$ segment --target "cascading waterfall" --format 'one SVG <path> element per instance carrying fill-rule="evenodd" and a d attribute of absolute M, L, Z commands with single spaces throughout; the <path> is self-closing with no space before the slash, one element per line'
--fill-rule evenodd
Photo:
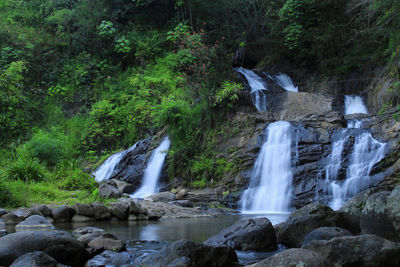
<path fill-rule="evenodd" d="M 287 91 L 296 92 L 298 92 L 298 87 L 294 85 L 291 79 L 287 74 L 281 73 L 279 74 L 274 76 L 275 78 L 276 83 L 280 86 Z"/>
<path fill-rule="evenodd" d="M 249 187 L 244 193 L 241 199 L 241 206 L 242 212 L 267 213 L 288 212 L 291 198 L 292 171 L 291 170 L 291 136 L 290 132 L 291 126 L 289 122 L 283 121 L 279 121 L 270 124 L 266 130 L 267 141 L 263 144 L 254 166 Z"/>
<path fill-rule="evenodd" d="M 267 110 L 267 101 L 266 96 L 263 91 L 268 90 L 268 89 L 267 85 L 262 77 L 258 76 L 254 71 L 249 70 L 242 67 L 237 67 L 239 68 L 235 68 L 235 71 L 244 75 L 245 79 L 246 78 L 251 89 L 250 96 L 251 94 L 252 101 L 258 111 L 263 111 Z"/>
<path fill-rule="evenodd" d="M 125 154 L 135 149 L 137 145 L 137 143 L 125 151 L 123 151 L 119 152 L 111 156 L 94 172 L 93 173 L 93 177 L 94 175 L 96 181 L 99 182 L 106 180 L 111 176 L 115 168 Z"/>
<path fill-rule="evenodd" d="M 373 166 L 383 158 L 385 153 L 385 143 L 382 143 L 373 138 L 371 133 L 364 130 L 355 131 L 350 129 L 360 129 L 363 123 L 359 120 L 348 120 L 347 129 L 341 130 L 341 138 L 332 144 L 332 152 L 329 158 L 326 168 L 326 182 L 328 183 L 333 199 L 329 205 L 335 210 L 339 209 L 345 201 L 369 186 L 372 182 L 369 176 Z M 346 179 L 343 181 L 338 181 L 338 172 L 342 163 L 342 155 L 345 141 L 352 131 L 356 135 L 354 145 L 350 158 L 350 162 L 347 170 Z M 365 114 L 369 113 L 360 96 L 345 96 L 345 115 L 349 115 L 358 113 Z"/>
<path fill-rule="evenodd" d="M 167 153 L 170 146 L 170 141 L 168 137 L 165 137 L 158 147 L 153 151 L 151 155 L 146 168 L 144 172 L 142 184 L 140 188 L 136 192 L 131 195 L 131 197 L 136 198 L 144 198 L 148 196 L 158 192 L 158 183 Z"/>
<path fill-rule="evenodd" d="M 345 98 L 345 115 L 355 114 L 359 113 L 364 114 L 368 114 L 368 110 L 364 103 L 362 98 L 360 96 L 354 95 L 346 95 Z"/>

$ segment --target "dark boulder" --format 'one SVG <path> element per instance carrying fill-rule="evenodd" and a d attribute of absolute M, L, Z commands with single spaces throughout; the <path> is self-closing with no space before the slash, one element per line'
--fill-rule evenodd
<path fill-rule="evenodd" d="M 55 222 L 58 223 L 63 223 L 70 222 L 72 218 L 75 214 L 75 209 L 69 206 L 62 206 L 52 209 L 52 216 Z"/>
<path fill-rule="evenodd" d="M 129 149 L 123 156 L 111 175 L 110 179 L 117 179 L 128 183 L 133 185 L 135 190 L 140 187 L 145 166 L 149 150 L 151 143 L 152 138 L 148 138 L 141 141 L 136 144 L 135 149 Z"/>
<path fill-rule="evenodd" d="M 105 239 L 109 239 L 118 240 L 118 238 L 114 235 L 110 233 L 102 232 L 104 233 L 98 232 L 92 232 L 94 233 L 89 233 L 78 237 L 78 241 L 80 241 L 86 248 L 88 245 L 92 240 L 100 238 Z"/>
<path fill-rule="evenodd" d="M 109 180 L 105 180 L 107 181 L 102 182 L 99 187 L 99 195 L 102 199 L 117 198 L 121 197 L 122 195 L 118 190 L 116 185 L 113 181 Z"/>
<path fill-rule="evenodd" d="M 103 235 L 90 241 L 87 246 L 90 248 L 92 247 L 97 249 L 108 250 L 117 251 L 117 252 L 121 251 L 125 249 L 125 246 L 123 242 L 117 239 L 111 238 L 106 238 L 107 235 Z"/>
<path fill-rule="evenodd" d="M 128 218 L 129 212 L 129 205 L 126 203 L 119 202 L 117 203 L 112 204 L 111 213 L 111 214 L 115 216 L 119 219 L 121 220 L 125 220 Z"/>
<path fill-rule="evenodd" d="M 5 209 L 0 208 L 0 217 L 8 213 Z"/>
<path fill-rule="evenodd" d="M 227 246 L 239 250 L 248 251 L 246 250 L 263 251 L 272 251 L 276 249 L 276 240 L 275 231 L 270 221 L 266 218 L 258 218 L 254 219 L 248 219 L 242 220 L 236 223 L 230 227 L 226 228 L 216 235 L 212 236 L 203 243 L 207 245 L 220 246 Z"/>
<path fill-rule="evenodd" d="M 159 251 L 144 257 L 139 261 L 139 266 L 143 267 L 164 266 L 171 266 L 193 267 L 191 266 L 202 267 L 233 266 L 238 260 L 234 249 L 227 247 L 219 247 L 196 243 L 196 242 L 185 240 L 179 240 L 163 248 Z"/>
<path fill-rule="evenodd" d="M 99 202 L 95 202 L 90 205 L 93 206 L 95 213 L 95 219 L 98 220 L 108 219 L 111 218 L 111 214 L 109 208 L 104 205 L 103 203 Z"/>
<path fill-rule="evenodd" d="M 35 251 L 37 252 L 33 252 L 27 253 L 17 258 L 10 266 L 11 267 L 62 267 L 67 266 L 57 262 L 55 259 L 44 253 L 40 251 Z"/>
<path fill-rule="evenodd" d="M 303 242 L 302 247 L 306 246 L 309 243 L 314 240 L 329 240 L 335 237 L 348 236 L 352 236 L 352 233 L 345 229 L 337 227 L 321 227 L 312 231 L 305 236 Z"/>
<path fill-rule="evenodd" d="M 96 256 L 92 259 L 87 262 L 85 266 L 86 267 L 93 267 L 114 266 L 121 266 L 125 264 L 129 264 L 130 262 L 130 258 L 128 253 L 126 252 L 120 252 L 120 253 L 109 251 L 105 251 L 100 254 Z"/>
<path fill-rule="evenodd" d="M 0 265 L 8 266 L 18 257 L 27 253 L 37 251 L 42 251 L 55 259 L 62 264 L 73 266 L 82 266 L 87 260 L 87 253 L 82 244 L 71 236 L 69 233 L 62 231 L 26 231 L 9 234 L 0 238 Z"/>
<path fill-rule="evenodd" d="M 51 210 L 48 206 L 44 205 L 38 205 L 33 208 L 33 210 L 35 210 L 39 212 L 44 216 L 46 217 L 50 217 L 52 215 Z"/>
<path fill-rule="evenodd" d="M 290 215 L 288 219 L 281 228 L 278 234 L 278 238 L 281 243 L 289 247 L 299 247 L 302 245 L 304 237 L 309 233 L 315 229 L 322 227 L 330 227 L 337 226 L 337 222 L 338 218 L 334 211 L 329 207 L 315 202 L 305 206 L 302 208 L 295 211 Z"/>
<path fill-rule="evenodd" d="M 76 203 L 75 206 L 76 213 L 77 215 L 81 215 L 90 217 L 94 217 L 95 216 L 95 212 L 93 206 L 79 203 Z"/>
<path fill-rule="evenodd" d="M 135 188 L 135 186 L 124 181 L 121 181 L 117 179 L 112 179 L 112 181 L 116 184 L 118 191 L 122 194 L 126 193 L 127 194 L 132 194 L 134 192 Z"/>
<path fill-rule="evenodd" d="M 399 241 L 400 239 L 396 232 L 391 219 L 389 216 L 389 212 L 387 206 L 387 200 L 391 192 L 387 191 L 381 191 L 373 194 L 369 196 L 362 211 L 360 223 L 361 231 L 362 234 L 374 234 L 382 237 L 392 241 Z"/>
<path fill-rule="evenodd" d="M 12 213 L 7 213 L 0 217 L 7 225 L 15 225 L 23 221 L 26 218 L 23 216 L 17 216 L 16 214 Z"/>
<path fill-rule="evenodd" d="M 255 264 L 251 265 L 251 267 L 284 267 L 319 267 L 323 266 L 326 267 L 333 266 L 332 264 L 319 254 L 313 251 L 305 249 L 299 248 L 295 248 L 293 249 L 289 249 L 282 252 L 276 254 L 262 261 Z"/>
<path fill-rule="evenodd" d="M 21 231 L 40 230 L 49 230 L 54 229 L 54 227 L 47 219 L 42 216 L 38 215 L 33 215 L 16 225 L 15 229 L 17 230 L 15 231 Z"/>
<path fill-rule="evenodd" d="M 347 236 L 334 238 L 330 240 L 313 240 L 304 248 L 312 250 L 318 253 L 335 264 L 335 266 L 400 266 L 400 243 L 395 243 L 374 235 L 361 235 L 357 236 Z"/>
<path fill-rule="evenodd" d="M 400 186 L 397 186 L 391 193 L 387 200 L 387 208 L 388 214 L 393 224 L 393 226 L 397 232 L 400 237 Z"/>

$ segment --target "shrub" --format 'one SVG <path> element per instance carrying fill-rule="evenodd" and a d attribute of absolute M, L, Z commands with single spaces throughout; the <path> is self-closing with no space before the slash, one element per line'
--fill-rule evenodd
<path fill-rule="evenodd" d="M 60 160 L 71 156 L 72 152 L 72 146 L 69 141 L 67 137 L 62 133 L 56 130 L 57 129 L 52 129 L 52 131 L 48 132 L 41 130 L 37 130 L 31 139 L 23 146 L 19 152 L 20 156 L 26 156 L 39 159 L 43 163 L 50 167 L 54 167 Z"/>
<path fill-rule="evenodd" d="M 6 187 L 3 183 L 0 183 L 0 207 L 12 206 L 13 202 L 13 196 L 9 190 Z"/>
<path fill-rule="evenodd" d="M 62 181 L 61 185 L 61 189 L 70 190 L 83 190 L 92 191 L 96 189 L 97 187 L 97 182 L 88 174 L 82 171 L 81 169 L 75 168 L 75 169 L 68 171 Z"/>
<path fill-rule="evenodd" d="M 9 180 L 36 181 L 42 181 L 45 177 L 46 169 L 40 163 L 36 158 L 20 157 L 16 161 L 12 162 L 10 166 L 6 172 L 6 175 Z"/>

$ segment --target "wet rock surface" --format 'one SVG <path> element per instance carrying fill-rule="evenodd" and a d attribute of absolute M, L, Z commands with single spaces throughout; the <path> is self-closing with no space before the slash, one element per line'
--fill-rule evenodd
<path fill-rule="evenodd" d="M 11 267 L 28 267 L 26 266 L 33 267 L 65 267 L 67 266 L 59 263 L 53 258 L 42 252 L 38 251 L 34 252 L 33 252 L 25 254 L 17 258 L 10 266 Z"/>
<path fill-rule="evenodd" d="M 93 267 L 114 266 L 121 266 L 125 264 L 129 264 L 130 262 L 129 254 L 126 252 L 119 252 L 121 253 L 110 251 L 105 251 L 100 254 L 96 256 L 85 264 L 85 267 Z"/>
<path fill-rule="evenodd" d="M 87 253 L 81 243 L 72 237 L 69 233 L 61 231 L 23 231 L 25 232 L 12 233 L 0 238 L 0 265 L 8 266 L 16 259 L 20 256 L 30 252 L 41 251 L 52 257 L 62 264 L 74 266 L 82 266 L 87 260 Z"/>
<path fill-rule="evenodd" d="M 303 247 L 310 243 L 311 241 L 316 240 L 329 240 L 336 237 L 347 236 L 352 236 L 352 233 L 345 229 L 338 227 L 321 227 L 312 231 L 305 236 L 303 241 L 302 246 Z"/>
<path fill-rule="evenodd" d="M 242 220 L 236 223 L 230 227 L 226 228 L 216 235 L 212 236 L 205 241 L 204 240 L 204 244 L 216 246 L 227 246 L 235 249 L 236 250 L 249 251 L 247 250 L 260 251 L 272 251 L 276 249 L 276 240 L 275 231 L 270 221 L 266 218 L 257 218 L 255 219 L 248 219 Z"/>
<path fill-rule="evenodd" d="M 42 216 L 38 215 L 33 215 L 16 225 L 16 228 L 15 226 L 16 231 L 20 231 L 39 230 L 49 230 L 54 229 L 54 227 L 47 219 Z"/>
<path fill-rule="evenodd" d="M 338 222 L 338 218 L 336 213 L 330 208 L 319 203 L 315 202 L 295 211 L 290 215 L 288 219 L 282 226 L 277 234 L 278 242 L 283 244 L 289 247 L 299 247 L 302 245 L 304 237 L 309 233 L 314 230 L 320 227 L 332 227 L 337 226 Z"/>
<path fill-rule="evenodd" d="M 144 257 L 139 261 L 139 266 L 145 267 L 156 266 L 178 266 L 187 267 L 191 266 L 202 267 L 231 266 L 238 262 L 237 256 L 233 248 L 225 247 L 220 247 L 210 246 L 186 240 L 180 240 L 166 246 L 156 253 Z"/>
<path fill-rule="evenodd" d="M 305 248 L 316 252 L 320 254 L 325 258 L 335 263 L 336 266 L 400 266 L 400 243 L 395 243 L 374 235 L 360 235 L 358 236 L 347 236 L 334 238 L 328 241 L 318 240 L 311 241 Z"/>
<path fill-rule="evenodd" d="M 319 267 L 323 266 L 327 267 L 334 266 L 332 263 L 327 260 L 321 255 L 313 251 L 305 249 L 299 248 L 295 248 L 293 249 L 289 249 L 274 255 L 273 256 L 255 264 L 249 265 L 246 267 L 278 267 L 282 266 L 287 267 Z"/>

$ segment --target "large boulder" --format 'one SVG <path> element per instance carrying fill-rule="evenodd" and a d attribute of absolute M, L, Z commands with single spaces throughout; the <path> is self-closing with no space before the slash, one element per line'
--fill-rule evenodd
<path fill-rule="evenodd" d="M 392 222 L 393 226 L 397 232 L 399 237 L 400 235 L 400 186 L 397 186 L 391 193 L 389 197 L 387 199 L 387 209 L 388 215 Z"/>
<path fill-rule="evenodd" d="M 116 185 L 113 181 L 109 180 L 105 180 L 107 181 L 102 182 L 99 187 L 99 196 L 104 199 L 114 198 L 118 198 L 122 196 L 122 195 L 118 190 Z"/>
<path fill-rule="evenodd" d="M 175 195 L 173 193 L 169 192 L 160 192 L 162 193 L 157 193 L 147 197 L 155 202 L 166 202 L 174 201 L 175 199 Z"/>
<path fill-rule="evenodd" d="M 82 266 L 87 260 L 87 252 L 81 243 L 72 237 L 69 233 L 62 231 L 26 231 L 9 234 L 0 238 L 0 265 L 8 266 L 18 257 L 27 253 L 37 251 L 42 251 L 55 259 L 60 263 L 72 266 Z"/>
<path fill-rule="evenodd" d="M 0 208 L 0 217 L 3 216 L 3 215 L 9 213 L 4 209 Z"/>
<path fill-rule="evenodd" d="M 387 200 L 391 192 L 387 191 L 382 191 L 373 194 L 369 196 L 363 209 L 361 216 L 360 225 L 362 234 L 374 234 L 382 237 L 392 241 L 399 241 L 400 239 L 394 227 L 391 219 L 389 216 L 389 212 L 387 206 Z"/>
<path fill-rule="evenodd" d="M 313 240 L 304 248 L 312 250 L 318 253 L 335 264 L 335 266 L 400 266 L 400 243 L 395 243 L 374 235 L 361 235 L 357 236 L 347 236 L 334 238 L 330 240 Z"/>
<path fill-rule="evenodd" d="M 246 251 L 250 250 L 257 251 L 272 251 L 276 249 L 276 239 L 275 232 L 274 228 L 271 223 L 267 218 L 258 218 L 254 219 L 248 219 L 242 220 L 236 223 L 230 227 L 226 228 L 216 235 L 212 236 L 203 243 L 207 245 L 220 246 L 227 246 L 235 249 L 236 250 L 241 250 Z"/>
<path fill-rule="evenodd" d="M 329 207 L 316 202 L 305 206 L 302 208 L 295 211 L 290 215 L 288 219 L 281 228 L 278 234 L 278 242 L 283 244 L 289 247 L 299 247 L 302 245 L 304 237 L 313 230 L 323 226 L 330 227 L 337 226 L 338 218 L 334 211 Z"/>
<path fill-rule="evenodd" d="M 23 221 L 26 218 L 23 216 L 19 216 L 15 214 L 10 212 L 11 213 L 7 213 L 1 216 L 1 219 L 8 225 L 15 225 Z"/>
<path fill-rule="evenodd" d="M 193 203 L 189 200 L 177 200 L 168 202 L 170 204 L 179 206 L 183 207 L 187 207 L 192 208 L 194 207 Z"/>
<path fill-rule="evenodd" d="M 58 223 L 63 223 L 70 222 L 72 218 L 75 214 L 75 209 L 69 206 L 62 206 L 52 209 L 52 216 L 55 222 Z"/>
<path fill-rule="evenodd" d="M 75 206 L 76 213 L 77 215 L 81 215 L 90 217 L 94 217 L 95 216 L 95 212 L 93 206 L 79 203 L 76 203 Z"/>
<path fill-rule="evenodd" d="M 33 252 L 27 253 L 17 258 L 10 266 L 11 267 L 28 267 L 26 266 L 33 267 L 62 267 L 66 266 L 57 262 L 55 259 L 44 253 L 40 251 L 35 251 L 37 252 Z"/>
<path fill-rule="evenodd" d="M 42 216 L 38 215 L 33 215 L 16 225 L 15 229 L 17 230 L 15 231 L 21 231 L 40 230 L 49 230 L 54 229 L 54 227 L 47 219 Z"/>
<path fill-rule="evenodd" d="M 87 262 L 85 266 L 86 267 L 93 267 L 114 266 L 121 266 L 125 264 L 129 264 L 130 262 L 130 258 L 128 253 L 126 252 L 120 252 L 120 253 L 109 251 L 105 251 L 100 254 L 96 256 L 92 259 Z"/>
<path fill-rule="evenodd" d="M 306 246 L 309 243 L 314 240 L 329 240 L 335 237 L 348 236 L 352 236 L 352 233 L 345 229 L 337 227 L 321 227 L 312 231 L 305 236 L 302 245 L 302 247 Z"/>
<path fill-rule="evenodd" d="M 310 250 L 299 248 L 295 248 L 293 249 L 289 249 L 282 252 L 276 254 L 262 261 L 252 265 L 246 266 L 249 267 L 307 267 L 319 267 L 323 266 L 326 267 L 333 266 L 332 264 L 319 254 Z"/>
<path fill-rule="evenodd" d="M 125 220 L 128 218 L 129 212 L 129 205 L 125 203 L 120 202 L 112 204 L 111 213 L 111 214 L 115 216 L 119 219 L 121 220 Z"/>
<path fill-rule="evenodd" d="M 50 217 L 52 215 L 51 210 L 48 206 L 44 205 L 38 205 L 32 208 L 32 209 L 37 211 L 41 213 L 42 215 L 46 217 Z"/>
<path fill-rule="evenodd" d="M 93 206 L 95 213 L 95 219 L 98 220 L 108 219 L 111 218 L 111 214 L 109 208 L 104 205 L 103 203 L 99 202 L 95 202 L 91 204 Z"/>
<path fill-rule="evenodd" d="M 124 181 L 121 181 L 117 179 L 112 179 L 112 180 L 115 184 L 117 187 L 118 191 L 122 194 L 126 193 L 127 194 L 132 194 L 134 191 L 136 187 L 135 186 Z"/>
<path fill-rule="evenodd" d="M 174 266 L 189 267 L 193 266 L 200 267 L 233 266 L 238 260 L 234 249 L 227 247 L 219 247 L 196 243 L 196 242 L 185 240 L 179 240 L 163 248 L 159 251 L 144 257 L 139 261 L 139 266 L 143 267 L 164 266 Z"/>

